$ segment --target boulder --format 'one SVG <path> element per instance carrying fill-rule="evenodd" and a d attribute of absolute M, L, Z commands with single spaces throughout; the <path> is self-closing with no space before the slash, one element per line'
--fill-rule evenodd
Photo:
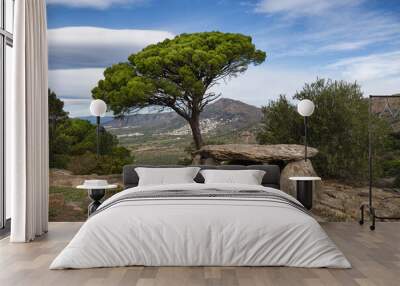
<path fill-rule="evenodd" d="M 196 159 L 196 163 L 203 163 L 210 158 L 217 162 L 228 161 L 237 161 L 260 163 L 265 163 L 281 161 L 287 162 L 298 161 L 304 159 L 304 145 L 288 144 L 262 145 L 254 144 L 226 144 L 224 145 L 210 145 L 204 146 L 193 154 Z M 309 147 L 308 150 L 308 157 L 310 158 L 314 156 L 318 153 L 317 149 Z"/>
<path fill-rule="evenodd" d="M 304 159 L 298 161 L 290 162 L 284 167 L 281 173 L 280 186 L 281 190 L 295 197 L 296 197 L 296 182 L 289 180 L 290 177 L 299 176 L 318 176 L 315 171 L 313 167 L 312 162 L 309 160 L 305 161 Z M 314 182 L 315 186 L 315 191 L 313 194 L 313 201 L 318 200 L 318 188 L 320 184 L 319 182 Z"/>

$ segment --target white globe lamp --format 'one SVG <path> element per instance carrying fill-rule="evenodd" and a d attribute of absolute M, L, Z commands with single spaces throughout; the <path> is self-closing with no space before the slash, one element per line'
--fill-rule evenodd
<path fill-rule="evenodd" d="M 107 110 L 107 106 L 105 102 L 103 100 L 97 99 L 95 100 L 93 100 L 90 105 L 90 113 L 94 116 L 96 116 L 97 132 L 96 140 L 97 138 L 97 157 L 99 157 L 100 151 L 100 117 L 103 117 L 105 114 Z"/>
<path fill-rule="evenodd" d="M 314 104 L 311 100 L 305 99 L 299 102 L 297 106 L 297 110 L 300 115 L 304 117 L 304 143 L 305 149 L 304 156 L 306 162 L 307 160 L 307 118 L 312 115 L 315 109 L 315 105 Z"/>
<path fill-rule="evenodd" d="M 98 99 L 94 100 L 93 100 L 90 105 L 90 111 L 93 116 L 100 117 L 104 116 L 105 112 L 106 114 L 107 107 L 106 103 L 102 100 Z"/>
<path fill-rule="evenodd" d="M 298 113 L 302 116 L 305 117 L 311 116 L 313 114 L 315 107 L 314 103 L 311 100 L 305 99 L 301 101 L 300 101 L 298 105 L 297 106 Z"/>

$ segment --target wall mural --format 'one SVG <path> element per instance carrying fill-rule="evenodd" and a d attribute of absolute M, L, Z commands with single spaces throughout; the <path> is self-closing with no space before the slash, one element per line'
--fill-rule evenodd
<path fill-rule="evenodd" d="M 50 221 L 81 221 L 87 219 L 87 207 L 90 201 L 85 191 L 74 189 L 86 179 L 106 179 L 109 183 L 122 184 L 121 174 L 123 166 L 129 164 L 169 165 L 212 164 L 278 164 L 282 170 L 281 189 L 295 196 L 295 183 L 288 179 L 292 176 L 319 176 L 323 181 L 315 183 L 312 212 L 320 221 L 355 221 L 359 219 L 359 206 L 368 199 L 368 168 L 369 94 L 394 94 L 400 92 L 398 44 L 397 18 L 391 7 L 371 7 L 361 2 L 342 9 L 346 15 L 340 21 L 324 6 L 312 13 L 294 6 L 270 6 L 268 1 L 131 1 L 47 1 L 49 48 L 49 70 L 50 198 Z M 384 216 L 400 215 L 400 98 L 374 98 L 371 105 L 374 148 L 374 201 Z M 315 105 L 315 111 L 307 120 L 308 160 L 304 161 L 304 118 L 297 112 L 297 102 L 309 98 Z M 108 112 L 101 119 L 98 156 L 96 118 L 90 114 L 89 105 L 94 98 L 106 101 Z M 376 48 L 373 36 L 381 26 L 387 36 Z M 384 11 L 370 16 L 369 9 Z M 118 192 L 119 188 L 107 192 L 106 197 Z M 385 40 L 393 50 L 384 49 Z"/>

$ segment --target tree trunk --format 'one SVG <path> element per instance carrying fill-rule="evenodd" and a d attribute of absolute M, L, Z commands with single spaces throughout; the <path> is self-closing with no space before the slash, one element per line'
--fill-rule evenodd
<path fill-rule="evenodd" d="M 202 147 L 203 143 L 200 127 L 200 124 L 199 115 L 193 115 L 191 119 L 189 120 L 189 124 L 191 128 L 192 132 L 192 134 L 196 150 L 198 150 Z"/>

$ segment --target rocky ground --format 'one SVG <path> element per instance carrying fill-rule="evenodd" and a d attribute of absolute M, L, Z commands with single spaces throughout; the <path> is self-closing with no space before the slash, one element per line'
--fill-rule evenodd
<path fill-rule="evenodd" d="M 359 220 L 360 215 L 359 208 L 362 203 L 368 202 L 368 188 L 365 183 L 361 186 L 353 186 L 333 180 L 325 180 L 317 188 L 315 202 L 315 207 L 313 208 L 313 212 L 324 221 L 350 221 Z M 378 216 L 400 216 L 400 190 L 385 188 L 379 188 L 373 187 L 373 206 L 376 208 Z"/>
<path fill-rule="evenodd" d="M 117 175 L 97 176 L 93 175 L 83 176 L 76 176 L 65 170 L 51 170 L 50 175 L 50 221 L 84 221 L 86 218 L 87 206 L 90 201 L 85 191 L 73 188 L 80 184 L 86 179 L 106 179 L 110 183 L 122 185 L 122 175 Z M 314 205 L 312 212 L 319 221 L 359 221 L 359 208 L 362 202 L 368 202 L 368 188 L 365 183 L 360 186 L 354 186 L 333 180 L 325 180 L 316 186 Z M 377 210 L 378 216 L 400 216 L 400 190 L 395 191 L 387 188 L 373 188 L 373 203 Z"/>

